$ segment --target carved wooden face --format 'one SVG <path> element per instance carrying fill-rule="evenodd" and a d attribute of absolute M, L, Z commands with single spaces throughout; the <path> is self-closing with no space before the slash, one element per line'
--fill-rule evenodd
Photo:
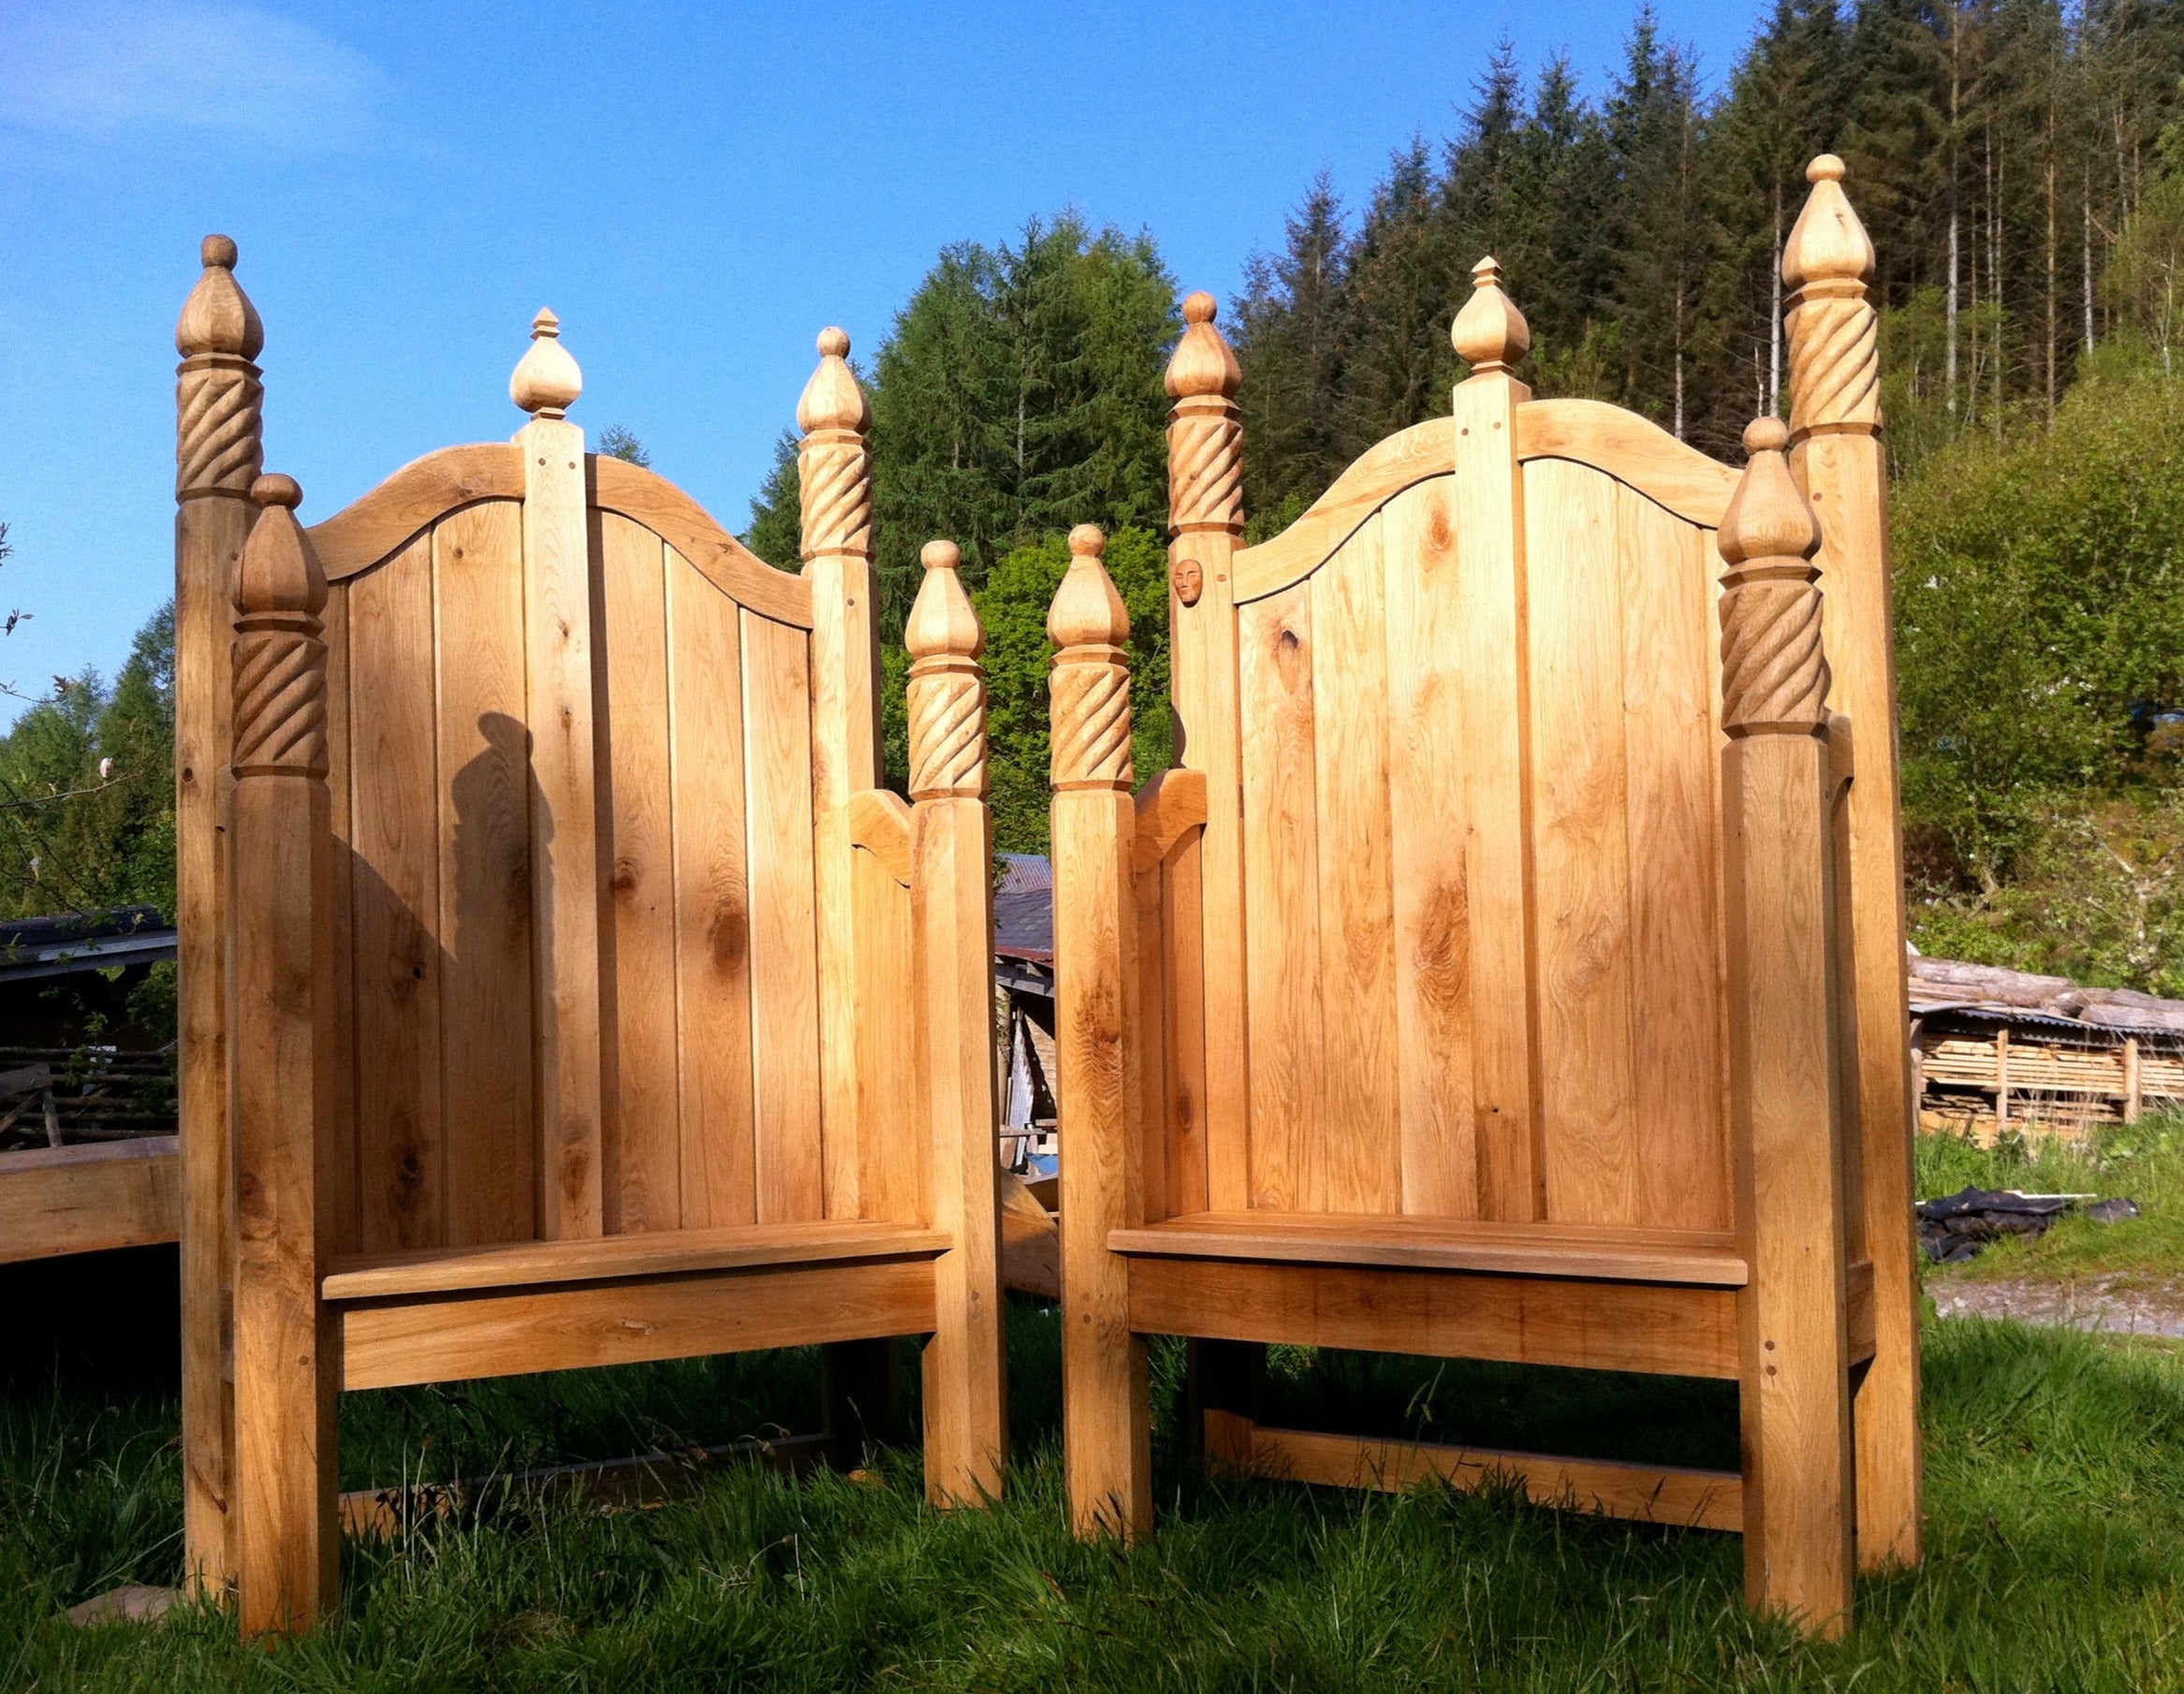
<path fill-rule="evenodd" d="M 1176 561 L 1172 570 L 1172 586 L 1182 606 L 1191 606 L 1196 604 L 1202 591 L 1202 577 L 1201 568 L 1197 561 L 1187 556 Z"/>

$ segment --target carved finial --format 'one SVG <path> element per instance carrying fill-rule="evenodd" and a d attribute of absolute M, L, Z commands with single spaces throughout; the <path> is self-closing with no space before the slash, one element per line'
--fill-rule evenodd
<path fill-rule="evenodd" d="M 945 797 L 983 798 L 987 791 L 986 692 L 983 672 L 976 660 L 985 648 L 984 634 L 959 576 L 960 549 L 951 540 L 928 542 L 921 554 L 925 575 L 905 627 L 906 645 L 914 657 L 907 691 L 912 798 L 918 801 Z"/>
<path fill-rule="evenodd" d="M 1167 365 L 1165 387 L 1175 402 L 1168 434 L 1171 534 L 1214 530 L 1240 535 L 1244 527 L 1241 489 L 1242 433 L 1234 398 L 1241 383 L 1241 370 L 1232 349 L 1214 325 L 1218 308 L 1213 295 L 1200 290 L 1189 296 L 1182 306 L 1187 328 Z M 1202 584 L 1194 574 L 1184 573 L 1179 557 L 1176 592 L 1185 606 L 1195 604 Z"/>
<path fill-rule="evenodd" d="M 1807 168 L 1812 189 L 1783 248 L 1781 275 L 1793 295 L 1784 319 L 1791 350 L 1792 434 L 1800 441 L 1816 429 L 1847 429 L 1871 434 L 1881 427 L 1877 317 L 1866 296 L 1876 260 L 1872 244 L 1841 186 L 1845 169 L 1840 158 L 1822 153 Z"/>
<path fill-rule="evenodd" d="M 262 508 L 241 555 L 235 597 L 238 615 L 233 653 L 233 768 L 237 776 L 326 774 L 326 649 L 319 635 L 329 588 L 315 549 L 294 513 L 301 494 L 294 479 L 275 475 L 257 477 L 250 496 Z"/>
<path fill-rule="evenodd" d="M 1499 261 L 1488 256 L 1473 268 L 1474 290 L 1452 324 L 1451 340 L 1456 351 L 1470 364 L 1473 376 L 1505 372 L 1523 358 L 1530 346 L 1530 329 L 1524 317 L 1502 287 L 1502 275 Z"/>
<path fill-rule="evenodd" d="M 582 392 L 582 377 L 577 363 L 560 341 L 560 320 L 550 309 L 542 307 L 533 321 L 531 343 L 510 377 L 510 399 L 523 411 L 544 418 L 561 418 Z"/>
<path fill-rule="evenodd" d="M 1052 783 L 1058 789 L 1110 788 L 1127 791 L 1134 785 L 1128 670 L 1125 648 L 1130 627 L 1126 607 L 1101 561 L 1107 540 L 1098 527 L 1087 524 L 1071 531 L 1071 563 L 1050 608 L 1047 631 L 1058 649 L 1050 676 Z"/>
<path fill-rule="evenodd" d="M 214 493 L 245 498 L 262 464 L 262 385 L 254 359 L 262 349 L 264 335 L 259 316 L 233 275 L 238 248 L 230 238 L 217 234 L 205 237 L 200 249 L 202 270 L 187 299 L 177 324 L 176 343 L 183 359 L 178 375 L 177 496 L 180 501 Z"/>
<path fill-rule="evenodd" d="M 1717 548 L 1727 565 L 1721 602 L 1723 729 L 1733 737 L 1763 733 L 1816 735 L 1825 724 L 1829 673 L 1822 637 L 1822 599 L 1811 560 L 1822 540 L 1817 519 L 1793 477 L 1784 455 L 1789 431 L 1778 418 L 1757 418 L 1744 432 L 1750 461 L 1722 518 Z"/>
<path fill-rule="evenodd" d="M 872 549 L 872 497 L 870 459 L 863 435 L 870 422 L 870 406 L 846 358 L 852 343 L 843 329 L 829 326 L 816 339 L 821 359 L 802 392 L 796 415 L 803 435 L 799 453 L 802 530 L 801 555 L 806 561 L 831 553 L 869 559 Z"/>
<path fill-rule="evenodd" d="M 176 328 L 177 351 L 185 357 L 214 352 L 254 360 L 263 347 L 263 328 L 257 313 L 233 274 L 239 255 L 235 241 L 223 234 L 205 236 L 199 250 L 203 270 L 187 299 Z"/>
<path fill-rule="evenodd" d="M 1212 294 L 1197 290 L 1182 303 L 1186 328 L 1165 369 L 1165 391 L 1174 400 L 1210 395 L 1233 397 L 1240 387 L 1242 372 L 1233 351 L 1213 323 L 1219 307 Z"/>

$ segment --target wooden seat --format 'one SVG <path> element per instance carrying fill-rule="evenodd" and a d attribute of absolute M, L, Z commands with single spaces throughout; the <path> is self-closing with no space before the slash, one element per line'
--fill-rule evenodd
<path fill-rule="evenodd" d="M 755 1225 L 709 1230 L 667 1231 L 561 1241 L 350 1256 L 334 1261 L 321 1286 L 322 1298 L 333 1302 L 405 1298 L 445 1292 L 678 1276 L 711 1271 L 887 1258 L 931 1258 L 947 1249 L 951 1237 L 931 1228 L 855 1219 L 809 1224 Z"/>
<path fill-rule="evenodd" d="M 1073 1518 L 1080 1533 L 1148 1534 L 1152 1515 L 1146 1336 L 1189 1339 L 1204 1452 L 1233 1470 L 1380 1484 L 1514 1468 L 1538 1498 L 1576 1497 L 1609 1512 L 1744 1531 L 1749 1599 L 1829 1635 L 1847 1628 L 1854 1569 L 1918 1558 L 1920 1481 L 1898 805 L 1870 246 L 1825 156 L 1783 256 L 1793 417 L 1754 420 L 1741 474 L 1620 406 L 1532 396 L 1517 374 L 1531 333 L 1488 257 L 1450 331 L 1467 370 L 1448 409 L 1369 448 L 1283 532 L 1245 547 L 1240 368 L 1198 294 L 1171 360 L 1169 667 L 1177 769 L 1143 774 L 1132 767 L 1129 615 L 1086 528 L 1050 612 L 1054 873 L 1067 1452 Z M 1424 1448 L 1258 1426 L 1254 1362 L 1273 1342 L 1737 1380 L 1740 1386 L 1741 1477 Z"/>
<path fill-rule="evenodd" d="M 935 1505 L 981 1505 L 1003 1487 L 1002 1349 L 982 634 L 947 543 L 932 543 L 908 623 L 909 803 L 884 789 L 868 413 L 841 329 L 827 329 L 799 407 L 802 571 L 761 562 L 687 494 L 643 467 L 591 454 L 567 413 L 582 384 L 552 314 L 540 313 L 508 393 L 529 418 L 513 440 L 429 453 L 309 531 L 292 480 L 258 474 L 259 322 L 233 277 L 234 243 L 213 237 L 181 324 L 177 628 L 186 1567 L 205 1592 L 236 1591 L 244 1632 L 305 1629 L 335 1598 L 337 1392 L 813 1345 L 825 1349 L 829 1445 L 852 1463 L 889 1418 L 894 1341 L 922 1336 L 925 1487 Z"/>
<path fill-rule="evenodd" d="M 1395 1216 L 1247 1210 L 1186 1214 L 1150 1226 L 1110 1232 L 1108 1248 L 1117 1254 L 1227 1259 L 1267 1259 L 1312 1263 L 1497 1273 L 1568 1278 L 1737 1288 L 1747 1281 L 1746 1264 L 1727 1232 L 1675 1231 L 1628 1232 L 1580 1225 L 1531 1224 Z"/>

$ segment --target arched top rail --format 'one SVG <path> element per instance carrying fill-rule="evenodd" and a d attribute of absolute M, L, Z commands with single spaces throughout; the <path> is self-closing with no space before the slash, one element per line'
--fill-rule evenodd
<path fill-rule="evenodd" d="M 1515 409 L 1517 460 L 1565 459 L 1602 470 L 1692 524 L 1715 529 L 1736 483 L 1736 474 L 1638 415 L 1605 402 L 1576 398 L 1527 402 Z M 1234 599 L 1239 604 L 1266 597 L 1304 579 L 1321 565 L 1372 515 L 1407 488 L 1454 470 L 1458 426 L 1452 416 L 1429 419 L 1386 438 L 1353 462 L 1312 507 L 1280 535 L 1235 555 Z"/>
<path fill-rule="evenodd" d="M 514 444 L 474 444 L 437 450 L 409 463 L 362 497 L 309 531 L 329 581 L 337 582 L 359 575 L 388 558 L 425 528 L 461 507 L 487 500 L 520 500 L 525 493 L 521 454 Z M 808 629 L 812 624 L 811 591 L 804 578 L 774 568 L 754 555 L 685 491 L 648 469 L 608 457 L 587 455 L 587 504 L 597 509 L 621 513 L 658 533 L 720 590 L 747 609 L 774 621 Z"/>

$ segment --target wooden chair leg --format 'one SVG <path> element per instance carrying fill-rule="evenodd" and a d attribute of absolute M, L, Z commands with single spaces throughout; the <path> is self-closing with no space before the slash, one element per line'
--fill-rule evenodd
<path fill-rule="evenodd" d="M 893 1339 L 880 1338 L 830 1344 L 822 1348 L 823 1391 L 828 1462 L 842 1469 L 855 1468 L 863 1463 L 869 1449 L 899 1438 L 901 1411 L 896 1386 L 896 1349 Z"/>
<path fill-rule="evenodd" d="M 278 1286 L 257 1283 L 246 1272 L 238 1292 L 237 1330 L 238 1580 L 240 1625 L 244 1637 L 303 1634 L 334 1606 L 339 1587 L 340 1528 L 337 1501 L 338 1430 L 328 1321 L 311 1302 L 299 1302 Z"/>

